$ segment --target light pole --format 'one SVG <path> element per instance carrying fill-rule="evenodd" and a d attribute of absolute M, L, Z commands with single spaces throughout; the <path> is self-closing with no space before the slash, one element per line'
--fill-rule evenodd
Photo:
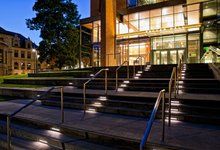
<path fill-rule="evenodd" d="M 35 53 L 35 69 L 34 73 L 38 73 L 38 51 L 36 49 L 32 49 L 32 52 Z"/>

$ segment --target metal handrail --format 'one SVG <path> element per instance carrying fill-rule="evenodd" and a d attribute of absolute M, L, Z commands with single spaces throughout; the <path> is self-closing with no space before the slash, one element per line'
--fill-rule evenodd
<path fill-rule="evenodd" d="M 60 89 L 61 91 L 60 90 L 61 94 L 61 123 L 64 123 L 64 113 L 63 102 L 64 104 L 63 99 L 63 86 L 56 86 L 58 87 L 53 87 L 49 89 L 49 90 L 45 92 L 41 95 L 37 95 L 35 98 L 34 97 L 32 101 L 23 106 L 12 113 L 11 114 L 7 114 L 7 149 L 10 150 L 11 148 L 11 119 L 17 114 L 37 101 L 38 100 L 44 97 L 49 93 L 55 89 Z"/>
<path fill-rule="evenodd" d="M 107 96 L 107 72 L 109 69 L 108 68 L 104 68 L 104 69 L 99 70 L 96 74 L 92 76 L 89 80 L 84 83 L 83 88 L 83 96 L 84 110 L 84 115 L 86 112 L 86 107 L 87 109 L 86 104 L 86 85 L 97 77 L 101 72 L 105 71 L 105 93 Z"/>
<path fill-rule="evenodd" d="M 169 115 L 168 119 L 169 119 L 168 123 L 170 127 L 171 121 L 171 106 L 172 92 L 173 90 L 172 90 L 174 86 L 174 97 L 176 98 L 176 93 L 177 95 L 176 91 L 176 87 L 177 75 L 177 71 L 176 67 L 173 67 L 173 68 L 170 79 L 169 84 L 169 114 L 167 115 Z"/>
<path fill-rule="evenodd" d="M 141 62 L 140 66 L 141 72 L 143 70 L 142 65 L 142 58 L 144 61 L 144 57 L 142 56 L 138 56 L 136 60 L 133 61 L 133 75 L 135 78 L 136 68 L 135 64 L 138 60 L 139 62 L 141 58 Z"/>
<path fill-rule="evenodd" d="M 156 116 L 156 114 L 158 110 L 161 100 L 162 98 L 162 139 L 161 137 L 162 142 L 164 142 L 165 128 L 165 89 L 164 89 L 160 91 L 157 98 L 156 103 L 155 102 L 154 108 L 151 114 L 149 121 L 147 123 L 146 129 L 142 138 L 140 145 L 140 150 L 143 150 L 144 148 L 144 146 L 147 141 L 150 134 L 151 129 Z"/>
<path fill-rule="evenodd" d="M 116 70 L 116 85 L 115 89 L 117 92 L 118 88 L 118 71 L 123 65 L 127 63 L 127 79 L 129 79 L 129 71 L 130 73 L 129 66 L 129 61 L 124 61 Z"/>

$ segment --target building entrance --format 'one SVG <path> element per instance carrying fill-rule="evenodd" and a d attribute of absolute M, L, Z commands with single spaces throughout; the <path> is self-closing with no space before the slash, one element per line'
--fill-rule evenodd
<path fill-rule="evenodd" d="M 178 50 L 157 50 L 153 51 L 153 64 L 177 64 L 179 59 L 181 58 L 184 53 L 185 49 L 180 49 Z"/>

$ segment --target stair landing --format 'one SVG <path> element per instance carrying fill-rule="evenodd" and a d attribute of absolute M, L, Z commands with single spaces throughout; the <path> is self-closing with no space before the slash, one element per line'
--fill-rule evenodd
<path fill-rule="evenodd" d="M 36 102 L 36 103 L 24 110 L 15 117 L 20 118 L 43 124 L 54 125 L 59 125 L 61 129 L 70 130 L 74 131 L 87 133 L 89 137 L 95 135 L 99 135 L 107 137 L 113 137 L 119 139 L 136 142 L 139 142 L 144 132 L 146 125 L 146 119 L 142 118 L 108 114 L 98 113 L 87 113 L 85 117 L 83 117 L 83 111 L 79 110 L 75 110 L 65 109 L 65 123 L 61 125 L 59 120 L 60 112 L 59 108 L 42 106 L 40 102 Z M 220 149 L 220 126 L 213 126 L 207 125 L 178 122 L 173 121 L 171 128 L 166 126 L 165 143 L 162 145 L 167 145 L 173 147 L 188 149 L 201 149 L 205 150 L 212 149 Z M 10 113 L 22 106 L 30 100 L 12 100 L 14 101 L 1 102 L 1 106 L 0 113 Z M 159 121 L 155 121 L 150 135 L 149 142 L 157 145 L 161 144 L 160 140 L 161 136 L 161 122 Z"/>

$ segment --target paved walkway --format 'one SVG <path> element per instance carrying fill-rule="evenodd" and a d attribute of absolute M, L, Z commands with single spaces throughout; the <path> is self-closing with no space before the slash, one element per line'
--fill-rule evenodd
<path fill-rule="evenodd" d="M 146 125 L 146 119 L 143 118 L 131 117 L 99 113 L 90 114 L 86 114 L 86 117 L 82 120 L 83 112 L 79 110 L 75 110 L 65 109 L 65 122 L 63 125 L 64 127 L 72 129 L 85 130 L 93 132 L 107 135 L 117 137 L 128 139 L 136 141 L 140 141 L 145 129 Z M 179 147 L 183 147 L 187 149 L 204 150 L 220 150 L 220 126 L 199 125 L 188 123 L 176 122 L 172 123 L 172 127 L 166 127 L 165 144 Z M 36 102 L 35 104 L 27 108 L 17 115 L 30 120 L 31 120 L 53 124 L 58 124 L 60 123 L 58 119 L 60 114 L 60 110 L 58 108 L 41 106 L 40 102 Z M 0 103 L 0 114 L 4 113 L 10 113 L 14 111 L 29 101 L 27 100 L 13 100 L 15 101 L 3 102 Z M 160 121 L 155 121 L 151 132 L 149 141 L 153 143 L 160 143 L 161 133 L 161 125 Z"/>

